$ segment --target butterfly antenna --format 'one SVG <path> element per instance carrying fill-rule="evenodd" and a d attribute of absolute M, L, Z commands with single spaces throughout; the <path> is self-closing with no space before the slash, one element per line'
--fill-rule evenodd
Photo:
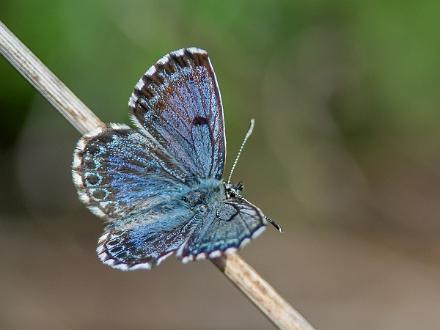
<path fill-rule="evenodd" d="M 241 145 L 238 153 L 236 157 L 232 167 L 228 178 L 228 184 L 229 184 L 233 173 L 236 166 L 238 162 L 240 156 L 247 141 L 251 135 L 253 131 L 255 123 L 255 120 L 252 118 L 250 122 L 250 126 L 245 136 Z"/>

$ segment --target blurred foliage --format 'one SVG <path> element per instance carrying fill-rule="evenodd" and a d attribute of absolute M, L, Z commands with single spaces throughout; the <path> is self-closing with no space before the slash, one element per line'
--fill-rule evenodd
<path fill-rule="evenodd" d="M 343 180 L 348 165 L 355 181 L 362 176 L 374 181 L 370 173 L 386 173 L 403 162 L 432 169 L 439 161 L 438 145 L 440 116 L 438 87 L 440 82 L 440 45 L 437 34 L 439 2 L 424 0 L 423 5 L 408 2 L 288 1 L 107 1 L 79 2 L 63 0 L 25 1 L 5 0 L 0 3 L 0 19 L 88 105 L 105 121 L 127 122 L 127 99 L 140 74 L 160 57 L 171 50 L 192 45 L 208 49 L 215 67 L 223 95 L 230 156 L 235 152 L 250 117 L 257 117 L 257 131 L 261 129 L 254 146 L 250 146 L 248 160 L 243 160 L 242 171 L 244 178 L 251 181 L 270 166 L 273 175 L 260 180 L 277 193 L 265 198 L 277 210 L 288 199 L 298 200 L 307 209 L 327 198 L 329 207 L 337 203 L 328 196 L 339 194 L 338 181 Z M 20 159 L 17 144 L 26 127 L 45 131 L 61 125 L 53 122 L 55 113 L 33 90 L 5 61 L 0 60 L 0 104 L 3 116 L 0 128 L 3 172 L 16 172 Z M 9 199 L 10 191 L 2 198 L 4 202 L 23 199 L 18 195 Z M 17 186 L 13 175 L 7 178 L 8 185 Z M 262 162 L 258 151 L 269 156 L 268 162 Z M 361 191 L 350 183 L 349 191 Z M 284 177 L 290 177 L 288 188 Z"/>
<path fill-rule="evenodd" d="M 167 52 L 192 45 L 208 50 L 220 84 L 225 111 L 229 166 L 251 118 L 256 118 L 256 128 L 232 179 L 245 182 L 246 196 L 287 229 L 283 236 L 269 232 L 242 253 L 288 298 L 300 307 L 318 328 L 339 329 L 390 329 L 425 328 L 438 329 L 439 288 L 440 180 L 440 80 L 439 1 L 292 1 L 288 0 L 236 1 L 144 1 L 0 0 L 0 19 L 105 122 L 128 122 L 128 97 L 141 74 Z M 95 260 L 94 245 L 102 225 L 78 202 L 69 171 L 73 147 L 80 135 L 1 58 L 0 63 L 0 252 L 4 266 L 0 274 L 0 328 L 106 328 L 138 327 L 165 328 L 256 328 L 267 324 L 227 283 L 214 278 L 207 262 L 184 268 L 170 261 L 152 273 L 121 274 L 109 271 Z"/>
<path fill-rule="evenodd" d="M 349 139 L 359 134 L 359 130 L 365 134 L 410 134 L 437 137 L 437 124 L 440 118 L 438 89 L 440 76 L 438 61 L 440 50 L 436 17 L 440 7 L 439 2 L 407 3 L 373 1 L 367 2 L 327 1 L 246 1 L 236 2 L 196 1 L 166 1 L 162 2 L 140 1 L 94 1 L 86 4 L 73 1 L 5 1 L 0 4 L 1 19 L 88 104 L 106 120 L 121 120 L 127 118 L 122 110 L 136 77 L 157 58 L 170 50 L 190 45 L 197 45 L 209 50 L 219 73 L 229 125 L 248 116 L 259 94 L 261 77 L 267 63 L 273 55 L 283 51 L 286 44 L 301 37 L 305 30 L 316 28 L 336 29 L 346 44 L 350 53 L 348 60 L 359 69 L 361 83 L 358 90 L 349 90 L 336 96 L 332 104 L 335 117 Z M 0 106 L 4 109 L 1 130 L 3 148 L 13 143 L 29 110 L 34 93 L 3 59 L 0 65 Z"/>

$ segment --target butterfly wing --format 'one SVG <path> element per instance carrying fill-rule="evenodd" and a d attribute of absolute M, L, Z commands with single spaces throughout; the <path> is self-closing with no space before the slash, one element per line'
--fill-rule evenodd
<path fill-rule="evenodd" d="M 186 187 L 185 180 L 186 173 L 164 150 L 152 143 L 141 134 L 125 125 L 112 124 L 82 137 L 79 141 L 75 150 L 74 155 L 72 175 L 81 201 L 95 214 L 111 222 L 167 201 L 185 192 Z"/>
<path fill-rule="evenodd" d="M 201 221 L 200 217 L 193 213 L 178 201 L 167 202 L 169 203 L 159 204 L 154 207 L 137 214 L 131 216 L 116 223 L 111 223 L 106 229 L 98 244 L 97 253 L 102 262 L 114 268 L 123 270 L 150 269 L 159 264 L 166 258 L 179 248 L 190 237 Z"/>
<path fill-rule="evenodd" d="M 243 198 L 232 198 L 218 204 L 216 208 L 209 212 L 204 221 L 185 244 L 181 247 L 177 253 L 178 257 L 184 262 L 198 259 L 219 257 L 223 254 L 235 251 L 247 244 L 252 239 L 257 237 L 265 230 L 267 223 L 261 210 Z"/>
<path fill-rule="evenodd" d="M 193 212 L 184 206 L 181 201 L 158 205 L 151 209 L 123 220 L 119 223 L 111 223 L 99 241 L 97 251 L 99 257 L 104 263 L 121 270 L 150 269 L 160 264 L 164 259 L 177 251 L 177 256 L 185 263 L 191 260 L 207 258 L 215 258 L 227 253 L 237 250 L 264 231 L 266 223 L 264 217 L 259 209 L 243 199 L 230 199 L 207 212 Z M 160 216 L 160 222 L 149 222 L 144 220 Z"/>
<path fill-rule="evenodd" d="M 207 52 L 196 48 L 188 48 L 172 52 L 162 58 L 144 74 L 137 84 L 129 101 L 132 119 L 142 132 L 159 143 L 190 173 L 199 178 L 221 178 L 223 171 L 225 159 L 225 141 L 223 112 L 220 93 L 214 71 L 211 65 Z"/>
<path fill-rule="evenodd" d="M 187 174 L 165 150 L 138 132 L 124 125 L 111 124 L 107 127 L 82 137 L 78 143 L 74 153 L 73 170 L 73 179 L 80 198 L 92 212 L 108 221 L 108 225 L 98 244 L 97 252 L 103 262 L 115 268 L 126 270 L 145 268 L 149 269 L 159 263 L 182 245 L 202 218 L 185 205 L 183 198 L 191 189 Z"/>

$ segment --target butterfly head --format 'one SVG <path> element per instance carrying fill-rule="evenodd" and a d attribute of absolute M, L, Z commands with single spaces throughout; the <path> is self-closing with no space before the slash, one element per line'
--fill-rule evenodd
<path fill-rule="evenodd" d="M 243 184 L 240 181 L 238 184 L 226 183 L 224 183 L 226 198 L 237 197 L 241 197 L 241 194 L 244 188 Z"/>

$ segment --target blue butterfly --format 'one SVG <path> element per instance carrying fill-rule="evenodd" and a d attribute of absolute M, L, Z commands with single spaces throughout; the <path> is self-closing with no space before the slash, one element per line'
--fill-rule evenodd
<path fill-rule="evenodd" d="M 174 252 L 183 263 L 196 259 L 215 258 L 238 249 L 260 234 L 270 220 L 255 206 L 241 196 L 242 186 L 223 182 L 222 177 L 226 154 L 225 146 L 224 119 L 221 98 L 215 74 L 206 51 L 196 48 L 187 48 L 172 52 L 163 57 L 142 76 L 129 99 L 130 116 L 137 129 L 122 124 L 110 124 L 82 137 L 79 141 L 74 152 L 72 176 L 81 201 L 96 215 L 107 221 L 107 227 L 98 242 L 97 253 L 102 262 L 120 270 L 149 269 L 159 264 Z"/>

